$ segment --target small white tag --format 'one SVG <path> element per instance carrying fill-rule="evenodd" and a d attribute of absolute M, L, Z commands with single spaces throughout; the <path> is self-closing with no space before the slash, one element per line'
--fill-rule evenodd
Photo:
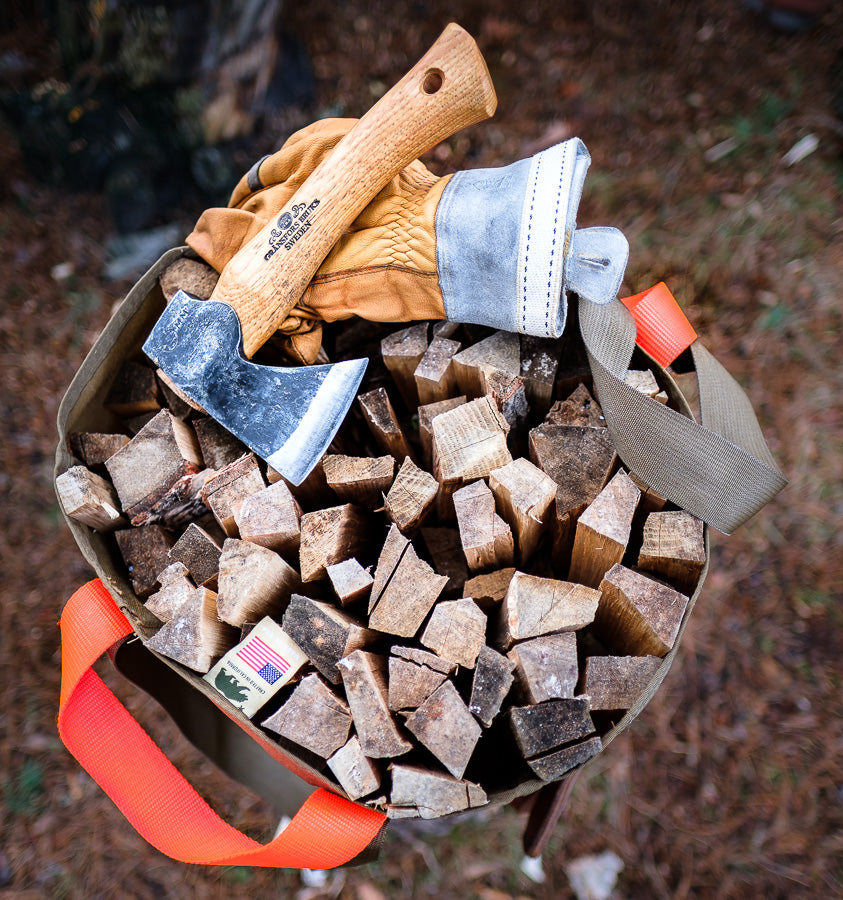
<path fill-rule="evenodd" d="M 278 624 L 268 617 L 264 617 L 242 642 L 231 649 L 203 678 L 246 715 L 251 717 L 295 675 L 309 659 Z"/>

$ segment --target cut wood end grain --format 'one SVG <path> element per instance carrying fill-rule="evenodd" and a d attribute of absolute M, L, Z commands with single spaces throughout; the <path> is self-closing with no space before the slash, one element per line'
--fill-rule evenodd
<path fill-rule="evenodd" d="M 327 684 L 318 674 L 314 673 L 305 677 L 298 683 L 290 696 L 276 712 L 262 722 L 263 727 L 299 745 L 326 760 L 345 745 L 348 739 L 352 721 L 349 706 Z"/>
<path fill-rule="evenodd" d="M 452 601 L 441 601 L 435 605 L 427 625 L 420 639 L 421 643 L 443 658 L 467 669 L 473 669 L 481 648 L 485 644 L 487 620 L 486 616 L 473 600 L 465 598 Z"/>
<path fill-rule="evenodd" d="M 228 537 L 238 537 L 235 514 L 235 510 L 242 501 L 264 489 L 266 485 L 256 456 L 252 453 L 247 453 L 208 478 L 202 490 L 203 500 L 211 510 Z"/>
<path fill-rule="evenodd" d="M 442 773 L 435 772 L 415 766 L 397 764 L 390 766 L 392 786 L 387 815 L 396 819 L 404 811 L 423 819 L 435 818 L 485 805 L 488 801 L 486 794 L 479 785 Z"/>
<path fill-rule="evenodd" d="M 516 571 L 512 579 L 501 607 L 498 638 L 502 649 L 509 649 L 514 642 L 550 633 L 579 630 L 594 621 L 601 595 L 600 591 L 580 584 L 535 576 Z"/>
<path fill-rule="evenodd" d="M 343 607 L 354 605 L 367 599 L 373 584 L 374 580 L 369 570 L 365 568 L 354 558 L 350 558 L 341 562 L 326 566 L 326 572 L 334 590 Z"/>
<path fill-rule="evenodd" d="M 606 574 L 600 585 L 601 597 L 595 623 L 604 642 L 609 649 L 620 654 L 665 656 L 674 645 L 690 597 L 655 579 L 616 563 Z"/>
<path fill-rule="evenodd" d="M 74 466 L 57 477 L 56 482 L 57 495 L 64 511 L 69 517 L 97 531 L 106 533 L 128 525 L 126 518 L 121 514 L 120 501 L 111 483 L 84 466 Z"/>
<path fill-rule="evenodd" d="M 301 508 L 284 481 L 279 481 L 249 495 L 232 507 L 235 525 L 241 539 L 263 546 L 284 556 L 290 561 L 297 558 L 301 536 Z"/>
<path fill-rule="evenodd" d="M 382 507 L 384 496 L 392 484 L 395 471 L 395 460 L 392 456 L 374 457 L 354 457 L 336 454 L 327 454 L 321 462 L 328 487 L 334 492 L 340 501 L 354 503 L 362 507 L 374 510 Z"/>
<path fill-rule="evenodd" d="M 406 534 L 413 534 L 431 512 L 439 489 L 439 484 L 431 474 L 419 468 L 408 455 L 404 461 L 385 498 L 385 511 L 387 518 Z"/>
<path fill-rule="evenodd" d="M 662 665 L 662 660 L 656 656 L 591 656 L 586 659 L 583 674 L 581 692 L 589 697 L 591 710 L 625 710 L 633 706 L 651 682 Z"/>
<path fill-rule="evenodd" d="M 404 735 L 389 710 L 386 674 L 387 661 L 385 657 L 357 649 L 340 661 L 338 667 L 341 674 L 353 720 L 363 753 L 368 757 L 377 759 L 398 757 L 410 751 L 413 745 Z"/>
<path fill-rule="evenodd" d="M 221 621 L 217 615 L 216 594 L 206 588 L 198 587 L 181 607 L 177 615 L 164 624 L 146 643 L 147 647 L 200 673 L 206 673 L 219 658 L 223 656 L 237 640 L 237 631 Z"/>
<path fill-rule="evenodd" d="M 689 513 L 681 511 L 652 512 L 644 523 L 642 544 L 638 559 L 639 568 L 657 575 L 685 594 L 692 594 L 697 585 L 706 561 L 704 523 Z"/>
<path fill-rule="evenodd" d="M 301 538 L 299 556 L 301 578 L 304 583 L 327 578 L 326 567 L 352 557 L 356 557 L 364 551 L 369 542 L 369 521 L 364 511 L 353 504 L 344 504 L 303 514 L 301 518 Z"/>
<path fill-rule="evenodd" d="M 474 718 L 452 682 L 446 680 L 415 710 L 404 718 L 406 727 L 442 764 L 455 778 L 462 778 L 480 736 L 482 729 Z"/>
<path fill-rule="evenodd" d="M 259 545 L 233 538 L 226 538 L 219 558 L 218 583 L 218 609 L 221 620 L 238 627 L 265 617 L 282 613 L 294 591 L 299 589 L 301 583 L 299 573 L 276 553 Z"/>
<path fill-rule="evenodd" d="M 485 481 L 479 480 L 454 491 L 453 504 L 457 519 L 462 547 L 469 570 L 475 572 L 506 567 L 513 563 L 515 553 L 514 540 L 511 528 L 495 511 L 495 497 Z"/>

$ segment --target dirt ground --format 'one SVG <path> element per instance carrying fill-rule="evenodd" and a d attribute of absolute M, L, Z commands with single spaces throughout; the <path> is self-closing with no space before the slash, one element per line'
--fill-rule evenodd
<path fill-rule="evenodd" d="M 63 601 L 91 574 L 61 520 L 52 487 L 56 410 L 73 374 L 130 282 L 105 281 L 105 243 L 113 232 L 101 198 L 44 187 L 31 177 L 7 130 L 0 130 L 0 216 L 2 392 L 2 599 L 0 603 L 0 898 L 287 897 L 308 900 L 571 898 L 566 866 L 580 857 L 612 850 L 622 860 L 615 898 L 817 898 L 843 895 L 843 645 L 841 517 L 843 506 L 840 334 L 843 273 L 843 124 L 834 113 L 834 71 L 839 85 L 843 22 L 833 10 L 804 34 L 779 34 L 740 4 L 721 0 L 682 4 L 662 0 L 523 3 L 312 0 L 285 13 L 285 27 L 303 42 L 313 62 L 317 92 L 314 106 L 278 116 L 289 129 L 327 110 L 358 116 L 425 51 L 447 21 L 456 19 L 478 39 L 500 97 L 496 117 L 444 143 L 428 157 L 436 172 L 509 163 L 574 134 L 585 140 L 593 159 L 579 215 L 580 225 L 613 224 L 625 231 L 632 249 L 624 290 L 631 294 L 665 279 L 707 344 L 747 391 L 790 486 L 731 538 L 714 534 L 711 571 L 670 674 L 649 707 L 581 779 L 543 858 L 544 882 L 533 881 L 520 870 L 523 817 L 512 810 L 460 819 L 436 829 L 395 829 L 376 864 L 330 874 L 320 887 L 294 871 L 184 866 L 147 846 L 62 746 L 55 729 L 60 673 L 58 618 Z M 144 697 L 107 675 L 114 688 L 230 822 L 265 840 L 278 820 L 273 811 L 199 758 Z M 788 166 L 784 154 L 808 134 L 819 139 L 815 152 Z M 279 143 L 276 121 L 257 141 L 261 154 Z M 198 210 L 182 209 L 172 214 L 186 228 Z"/>

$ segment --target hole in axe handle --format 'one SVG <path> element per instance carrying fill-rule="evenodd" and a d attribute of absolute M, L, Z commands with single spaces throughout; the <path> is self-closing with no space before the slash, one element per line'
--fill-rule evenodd
<path fill-rule="evenodd" d="M 435 68 L 425 71 L 422 87 L 426 94 L 431 95 L 437 93 L 441 88 L 443 84 L 444 76 L 441 70 Z"/>

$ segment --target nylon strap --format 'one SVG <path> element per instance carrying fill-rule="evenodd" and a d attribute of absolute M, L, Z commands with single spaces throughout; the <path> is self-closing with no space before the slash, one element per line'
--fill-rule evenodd
<path fill-rule="evenodd" d="M 106 650 L 134 630 L 101 582 L 97 579 L 80 588 L 67 603 L 61 617 L 62 647 L 62 678 L 58 731 L 67 748 L 147 841 L 169 857 L 189 863 L 324 869 L 340 866 L 357 856 L 375 839 L 386 821 L 385 816 L 319 788 L 311 794 L 288 826 L 271 842 L 263 846 L 235 829 L 218 816 L 184 778 L 90 667 Z"/>
<path fill-rule="evenodd" d="M 636 341 L 636 320 L 620 299 L 602 306 L 580 298 L 580 328 L 591 365 L 595 389 L 618 455 L 629 469 L 662 496 L 727 535 L 750 518 L 788 484 L 768 449 L 750 402 L 734 378 L 695 340 L 690 344 L 698 375 L 702 424 L 697 423 L 629 386 L 624 380 Z M 665 287 L 666 294 L 675 306 L 675 301 Z"/>

